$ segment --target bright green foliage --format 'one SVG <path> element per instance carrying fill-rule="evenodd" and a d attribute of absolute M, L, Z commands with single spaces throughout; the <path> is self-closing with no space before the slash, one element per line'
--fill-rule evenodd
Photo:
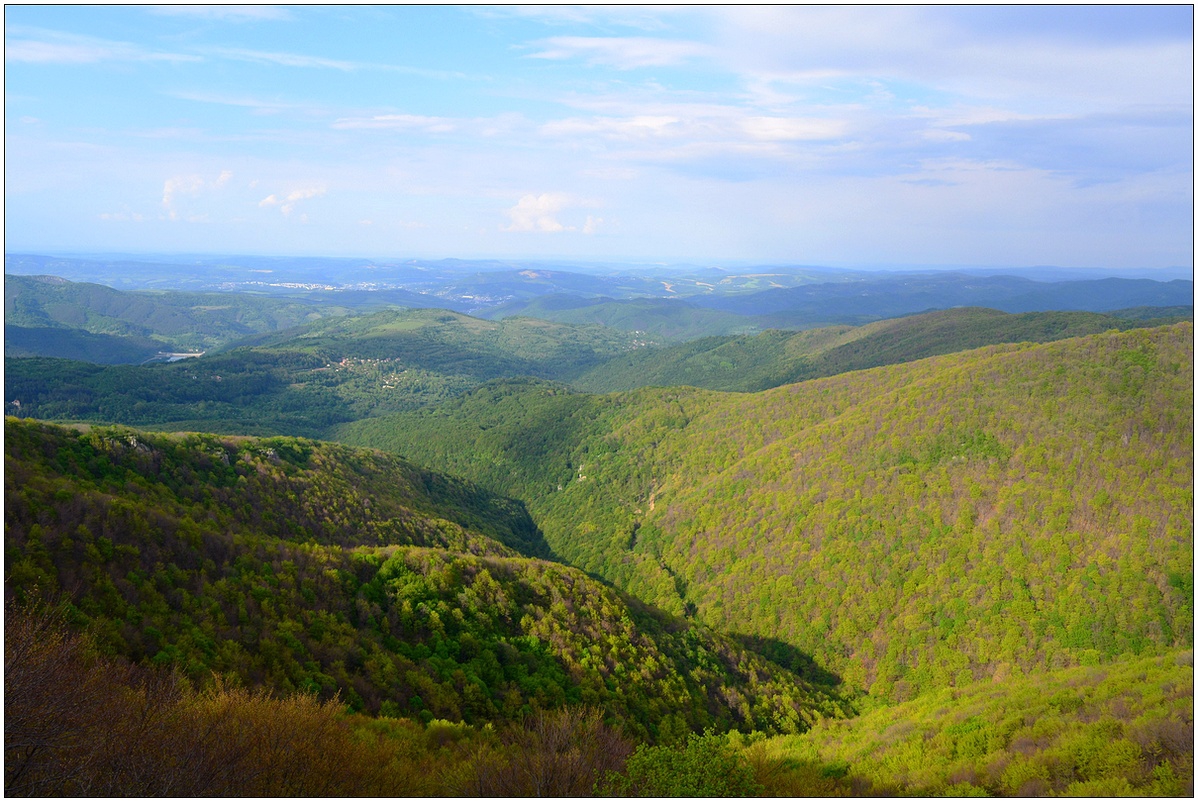
<path fill-rule="evenodd" d="M 479 794 L 519 788 L 533 770 L 564 778 L 591 724 L 576 720 L 552 759 L 532 759 L 514 730 L 497 740 L 483 727 L 561 710 L 595 709 L 624 734 L 672 749 L 641 749 L 615 790 L 710 789 L 685 756 L 709 748 L 708 764 L 732 754 L 767 794 L 1090 795 L 1192 793 L 1193 499 L 1193 325 L 1101 333 L 1042 345 L 1008 344 L 812 380 L 750 395 L 671 387 L 592 396 L 540 379 L 489 379 L 540 364 L 543 377 L 579 358 L 569 337 L 428 312 L 330 323 L 229 355 L 145 371 L 19 359 L 19 387 L 42 387 L 61 408 L 172 420 L 185 408 L 216 426 L 323 432 L 368 412 L 409 411 L 336 427 L 345 442 L 380 447 L 478 484 L 453 479 L 385 454 L 289 437 L 167 436 L 120 428 L 77 431 L 12 419 L 6 420 L 6 591 L 10 598 L 71 592 L 71 617 L 101 653 L 176 672 L 201 686 L 217 677 L 379 716 L 377 737 L 462 743 L 458 765 L 492 767 L 495 783 L 460 776 L 440 790 Z M 807 344 L 843 367 L 912 356 L 900 326 L 806 332 Z M 687 737 L 706 728 L 811 734 L 790 739 Z M 776 333 L 756 338 L 747 350 L 805 341 Z M 932 348 L 932 315 L 910 323 Z M 469 347 L 475 349 L 454 379 L 444 372 Z M 861 718 L 839 726 L 853 692 Z M 395 350 L 424 355 L 407 367 L 391 361 Z M 399 380 L 433 384 L 386 397 Z M 546 360 L 503 337 L 529 338 Z M 1032 319 L 1051 340 L 1053 318 Z M 961 312 L 983 330 L 987 315 Z"/>
<path fill-rule="evenodd" d="M 755 779 L 753 770 L 743 757 L 732 749 L 725 738 L 708 731 L 702 736 L 692 733 L 683 744 L 651 746 L 642 744 L 627 761 L 624 774 L 611 774 L 599 790 L 603 795 L 651 797 L 717 797 L 756 796 L 763 789 Z"/>
<path fill-rule="evenodd" d="M 696 615 L 714 627 L 784 642 L 878 699 L 903 700 L 922 690 L 1193 645 L 1193 327 L 1182 324 L 1033 345 L 1005 345 L 812 381 L 747 396 L 674 388 L 571 400 L 541 387 L 488 387 L 437 413 L 409 414 L 342 428 L 346 440 L 385 447 L 418 461 L 459 473 L 526 502 L 556 554 L 667 610 Z M 543 472 L 524 420 L 549 419 L 568 404 L 572 412 L 556 416 L 554 457 Z M 487 429 L 469 427 L 489 406 L 498 411 Z"/>
<path fill-rule="evenodd" d="M 931 692 L 908 703 L 871 712 L 851 721 L 822 723 L 806 734 L 755 741 L 745 752 L 756 766 L 784 764 L 844 766 L 842 785 L 873 795 L 967 796 L 972 795 L 1020 796 L 1075 795 L 1191 796 L 1193 792 L 1193 653 L 1188 651 L 1112 664 L 1099 669 L 1082 667 Z"/>
<path fill-rule="evenodd" d="M 261 439 L 194 434 L 175 436 L 154 434 L 122 428 L 96 428 L 80 431 L 9 418 L 5 423 L 6 536 L 21 537 L 35 525 L 72 531 L 80 527 L 111 539 L 140 539 L 163 545 L 179 530 L 192 543 L 202 530 L 226 536 L 260 534 L 295 542 L 342 546 L 403 544 L 446 547 L 465 552 L 548 555 L 539 532 L 520 504 L 456 479 L 424 470 L 391 455 L 289 437 Z"/>
<path fill-rule="evenodd" d="M 6 590 L 11 594 L 71 592 L 75 622 L 88 629 L 103 652 L 176 669 L 201 684 L 215 674 L 286 693 L 337 694 L 355 710 L 474 722 L 511 720 L 529 711 L 582 703 L 601 707 L 606 715 L 639 738 L 656 739 L 661 722 L 674 717 L 685 730 L 712 726 L 798 733 L 825 715 L 843 715 L 843 703 L 726 638 L 645 608 L 571 567 L 514 555 L 540 547 L 520 507 L 456 481 L 419 471 L 390 456 L 289 438 L 231 440 L 197 435 L 175 437 L 120 430 L 75 431 L 10 418 L 6 423 Z"/>

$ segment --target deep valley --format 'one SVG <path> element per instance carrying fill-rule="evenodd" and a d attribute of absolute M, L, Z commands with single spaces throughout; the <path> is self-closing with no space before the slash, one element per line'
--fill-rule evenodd
<path fill-rule="evenodd" d="M 483 267 L 441 264 L 441 290 L 498 298 L 490 310 L 415 305 L 388 291 L 115 289 L 58 278 L 6 275 L 5 405 L 5 792 L 17 795 L 1164 795 L 1193 794 L 1194 344 L 1192 282 L 1136 282 L 829 275 L 793 269 L 782 286 L 695 275 L 684 301 L 620 276 Z M 198 354 L 165 364 L 156 352 Z"/>

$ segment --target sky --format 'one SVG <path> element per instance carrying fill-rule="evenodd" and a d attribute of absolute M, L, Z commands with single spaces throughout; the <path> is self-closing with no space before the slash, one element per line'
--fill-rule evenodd
<path fill-rule="evenodd" d="M 852 267 L 884 265 L 1042 265 L 1141 268 L 1194 265 L 1193 14 L 1192 6 L 827 6 L 503 7 L 393 6 L 5 6 L 5 248 L 7 252 L 154 252 L 444 258 L 505 258 L 817 264 Z"/>

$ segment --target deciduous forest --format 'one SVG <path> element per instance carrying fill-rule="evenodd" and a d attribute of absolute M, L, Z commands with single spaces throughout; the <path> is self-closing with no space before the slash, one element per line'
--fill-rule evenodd
<path fill-rule="evenodd" d="M 678 339 L 645 330 L 514 317 L 491 321 L 448 310 L 333 307 L 290 298 L 136 297 L 92 285 L 30 281 L 5 287 L 20 337 L 5 336 L 5 793 L 15 795 L 1100 796 L 1193 794 L 1194 336 L 1191 309 L 1005 312 L 965 307 L 868 322 Z M 166 364 L 131 358 L 156 347 L 207 349 L 208 353 Z"/>

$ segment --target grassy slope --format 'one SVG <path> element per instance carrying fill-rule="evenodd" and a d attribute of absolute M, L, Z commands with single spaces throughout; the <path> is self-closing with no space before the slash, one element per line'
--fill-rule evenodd
<path fill-rule="evenodd" d="M 1189 645 L 1193 621 L 1192 582 L 1193 326 L 1177 326 L 1098 335 L 1043 345 L 1004 345 L 792 385 L 755 395 L 724 395 L 685 389 L 651 390 L 565 401 L 540 387 L 541 400 L 516 389 L 484 401 L 466 397 L 456 409 L 362 422 L 343 429 L 346 439 L 393 449 L 421 462 L 454 470 L 524 499 L 554 549 L 565 558 L 677 613 L 690 608 L 712 625 L 787 642 L 880 698 L 901 699 L 916 692 L 1012 671 L 1031 671 Z M 522 407 L 554 420 L 557 459 L 542 473 L 522 434 L 521 419 L 505 424 L 503 411 Z M 496 408 L 494 426 L 469 428 L 481 408 Z M 466 457 L 477 446 L 493 455 L 473 465 Z M 555 418 L 548 411 L 569 403 L 576 412 Z"/>

